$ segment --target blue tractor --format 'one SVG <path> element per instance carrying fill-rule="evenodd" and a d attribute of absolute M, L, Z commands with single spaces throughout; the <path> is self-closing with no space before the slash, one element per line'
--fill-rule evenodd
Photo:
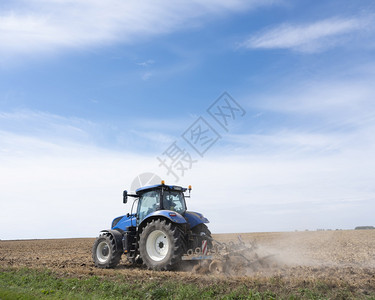
<path fill-rule="evenodd" d="M 143 263 L 147 268 L 155 270 L 171 270 L 176 268 L 181 261 L 183 255 L 192 249 L 197 249 L 204 243 L 208 248 L 212 247 L 211 233 L 205 224 L 210 222 L 201 213 L 187 211 L 185 199 L 190 197 L 191 186 L 187 188 L 171 185 L 166 185 L 163 180 L 161 184 L 139 188 L 133 195 L 123 191 L 123 202 L 127 203 L 128 197 L 134 197 L 132 212 L 114 219 L 112 223 L 111 229 L 101 231 L 92 248 L 92 255 L 95 266 L 101 268 L 114 268 L 120 261 L 122 254 L 126 255 L 128 261 L 132 263 Z M 184 194 L 188 191 L 189 195 Z"/>

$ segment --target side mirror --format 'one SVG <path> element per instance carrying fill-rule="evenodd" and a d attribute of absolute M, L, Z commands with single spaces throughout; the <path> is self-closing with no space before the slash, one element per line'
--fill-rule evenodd
<path fill-rule="evenodd" d="M 128 193 L 127 195 L 127 190 L 124 190 L 123 193 L 123 203 L 126 204 L 127 203 Z"/>

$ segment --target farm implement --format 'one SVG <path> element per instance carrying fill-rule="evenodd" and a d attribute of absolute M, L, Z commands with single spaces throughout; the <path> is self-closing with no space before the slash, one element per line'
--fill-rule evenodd
<path fill-rule="evenodd" d="M 123 192 L 123 202 L 127 203 L 128 197 L 135 198 L 132 207 L 132 212 L 114 219 L 112 223 L 111 229 L 101 231 L 92 248 L 92 256 L 95 266 L 101 268 L 114 268 L 120 261 L 122 255 L 126 255 L 127 260 L 133 264 L 144 264 L 148 269 L 159 270 L 169 270 L 176 269 L 184 261 L 195 262 L 194 271 L 204 273 L 242 274 L 249 269 L 255 270 L 260 266 L 266 265 L 270 256 L 258 257 L 256 244 L 246 245 L 239 236 L 238 243 L 221 243 L 213 239 L 210 231 L 206 225 L 209 221 L 201 213 L 187 211 L 185 199 L 190 197 L 191 187 L 185 188 L 179 186 L 167 185 L 163 181 L 158 185 L 148 186 L 137 189 L 134 194 L 130 194 L 126 191 Z"/>
<path fill-rule="evenodd" d="M 226 243 L 222 243 L 211 238 L 212 243 L 212 247 L 206 248 L 205 242 L 203 240 L 201 248 L 191 249 L 184 255 L 182 257 L 182 261 L 194 261 L 198 262 L 193 268 L 193 272 L 207 274 L 205 273 L 235 275 L 244 275 L 248 272 L 254 272 L 261 268 L 268 268 L 272 263 L 273 254 L 259 254 L 258 247 L 255 243 L 245 244 L 239 235 L 237 244 L 232 242 Z"/>

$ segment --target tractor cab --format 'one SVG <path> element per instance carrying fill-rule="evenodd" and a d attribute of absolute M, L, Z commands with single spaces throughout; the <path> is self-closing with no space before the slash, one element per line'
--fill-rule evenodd
<path fill-rule="evenodd" d="M 186 208 L 185 197 L 184 193 L 187 189 L 181 187 L 175 186 L 168 186 L 163 184 L 150 187 L 137 189 L 136 193 L 139 197 L 138 205 L 137 210 L 137 224 L 141 223 L 144 219 L 146 217 L 150 214 L 157 211 L 162 210 L 174 211 L 182 215 L 186 212 Z"/>
<path fill-rule="evenodd" d="M 165 185 L 163 181 L 162 184 L 144 187 L 140 188 L 136 190 L 135 194 L 128 194 L 127 191 L 124 191 L 123 200 L 124 203 L 127 203 L 127 196 L 137 198 L 133 204 L 137 203 L 137 207 L 132 215 L 136 220 L 136 224 L 137 226 L 147 217 L 151 214 L 158 211 L 166 211 L 175 212 L 179 214 L 180 216 L 184 216 L 186 211 L 186 206 L 185 197 L 190 197 L 191 186 L 188 188 L 184 188 L 179 186 Z M 188 189 L 189 195 L 184 194 Z"/>

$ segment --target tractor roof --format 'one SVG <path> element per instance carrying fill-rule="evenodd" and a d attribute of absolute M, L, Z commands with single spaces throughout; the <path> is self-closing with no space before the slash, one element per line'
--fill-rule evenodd
<path fill-rule="evenodd" d="M 184 192 L 188 189 L 180 186 L 167 185 L 163 184 L 157 184 L 159 185 L 154 185 L 150 186 L 142 187 L 136 190 L 136 194 L 141 194 L 147 191 L 159 189 L 163 188 L 169 190 L 180 191 Z"/>

